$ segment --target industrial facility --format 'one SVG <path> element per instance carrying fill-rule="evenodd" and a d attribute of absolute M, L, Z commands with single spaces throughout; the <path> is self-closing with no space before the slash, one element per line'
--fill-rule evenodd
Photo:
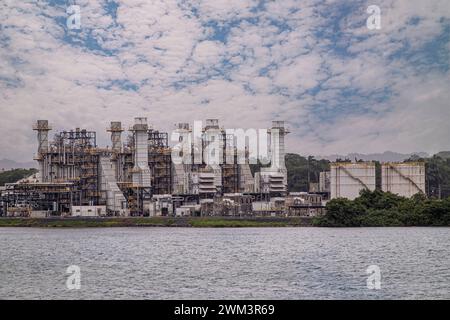
<path fill-rule="evenodd" d="M 285 137 L 289 132 L 283 121 L 274 121 L 258 144 L 265 141 L 268 145 L 266 158 L 270 160 L 270 166 L 251 172 L 249 142 L 242 143 L 247 137 L 241 138 L 220 127 L 218 119 L 207 119 L 204 126 L 200 125 L 199 132 L 187 123 L 177 124 L 170 138 L 171 142 L 177 142 L 174 146 L 169 146 L 169 134 L 150 127 L 145 117 L 137 117 L 125 136 L 121 121 L 113 121 L 107 129 L 111 138 L 111 147 L 98 147 L 96 132 L 84 129 L 57 132 L 50 141 L 49 134 L 52 129 L 47 120 L 38 120 L 33 127 L 37 134 L 38 147 L 35 158 L 40 169 L 36 175 L 15 183 L 10 183 L 0 189 L 0 216 L 46 217 L 51 216 L 202 216 L 315 216 L 324 214 L 326 200 L 338 198 L 356 199 L 362 190 L 372 190 L 379 189 L 406 197 L 411 197 L 418 193 L 425 194 L 425 164 L 419 162 L 397 163 L 384 163 L 377 167 L 374 162 L 335 162 L 330 164 L 330 171 L 321 172 L 317 182 L 309 184 L 310 192 L 287 192 L 288 176 L 285 160 Z"/>
<path fill-rule="evenodd" d="M 48 136 L 52 129 L 47 120 L 38 120 L 33 127 L 37 134 L 38 147 L 35 158 L 39 166 L 39 172 L 30 180 L 7 184 L 0 195 L 0 210 L 3 215 L 45 217 L 53 215 L 72 216 L 159 216 L 208 215 L 279 215 L 288 214 L 305 216 L 319 214 L 322 207 L 321 198 L 311 197 L 304 194 L 289 195 L 287 189 L 287 171 L 285 163 L 285 137 L 289 132 L 282 121 L 273 121 L 272 127 L 266 131 L 270 142 L 270 165 L 253 175 L 250 169 L 249 153 L 247 145 L 243 150 L 237 147 L 237 138 L 220 127 L 217 119 L 208 119 L 201 131 L 201 135 L 196 137 L 188 123 L 179 123 L 173 133 L 178 143 L 174 147 L 169 146 L 169 134 L 151 128 L 144 117 L 134 118 L 134 123 L 128 130 L 129 134 L 125 136 L 121 121 L 112 121 L 107 129 L 111 136 L 111 147 L 102 148 L 97 145 L 97 135 L 95 131 L 77 128 L 73 130 L 57 132 L 51 141 Z"/>

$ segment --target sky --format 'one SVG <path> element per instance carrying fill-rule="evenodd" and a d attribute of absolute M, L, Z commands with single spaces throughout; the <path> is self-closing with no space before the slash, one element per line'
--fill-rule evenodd
<path fill-rule="evenodd" d="M 136 117 L 147 117 L 153 128 L 171 132 L 176 123 L 218 118 L 224 128 L 269 128 L 272 120 L 284 120 L 291 132 L 286 139 L 287 151 L 308 155 L 346 154 L 351 152 L 370 153 L 389 150 L 405 153 L 423 151 L 432 154 L 450 148 L 450 2 L 446 0 L 339 0 L 266 1 L 260 0 L 162 0 L 0 0 L 0 157 L 20 161 L 30 161 L 37 150 L 37 139 L 31 125 L 38 119 L 48 119 L 53 128 L 50 134 L 79 127 L 97 131 L 98 143 L 103 146 L 110 145 L 107 129 L 110 121 L 121 121 L 127 129 Z M 381 11 L 381 29 L 369 29 L 367 7 L 377 5 Z M 80 11 L 80 29 L 69 29 L 67 7 L 78 4 Z"/>

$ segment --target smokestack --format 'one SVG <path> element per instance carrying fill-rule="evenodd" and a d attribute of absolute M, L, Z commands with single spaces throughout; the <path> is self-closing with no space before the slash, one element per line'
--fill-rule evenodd
<path fill-rule="evenodd" d="M 272 121 L 272 127 L 270 131 L 271 135 L 271 152 L 272 150 L 271 159 L 271 168 L 277 169 L 286 170 L 285 159 L 285 141 L 284 136 L 290 132 L 285 128 L 284 121 Z"/>
<path fill-rule="evenodd" d="M 33 126 L 33 130 L 37 131 L 38 148 L 37 153 L 38 153 L 36 159 L 38 161 L 41 178 L 41 181 L 46 182 L 48 181 L 48 172 L 47 167 L 45 164 L 46 159 L 45 155 L 49 149 L 48 136 L 48 132 L 52 129 L 49 125 L 47 120 L 37 120 L 36 124 Z"/>
<path fill-rule="evenodd" d="M 38 145 L 38 154 L 44 153 L 48 152 L 48 133 L 51 129 L 51 128 L 48 124 L 48 120 L 37 120 L 37 123 L 33 126 L 33 130 L 37 131 Z"/>
<path fill-rule="evenodd" d="M 135 118 L 135 123 L 132 127 L 131 130 L 134 136 L 134 165 L 132 178 L 133 182 L 136 186 L 145 187 L 150 187 L 151 184 L 150 179 L 150 170 L 148 164 L 148 129 L 147 118 L 142 117 Z"/>
<path fill-rule="evenodd" d="M 121 122 L 115 121 L 113 121 L 107 131 L 112 133 L 111 134 L 112 150 L 115 152 L 121 152 L 121 143 L 122 145 L 121 138 L 121 134 L 123 130 L 121 126 Z"/>

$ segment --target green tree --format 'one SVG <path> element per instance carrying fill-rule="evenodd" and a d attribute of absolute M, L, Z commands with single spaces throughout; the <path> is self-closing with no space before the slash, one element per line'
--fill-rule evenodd
<path fill-rule="evenodd" d="M 13 169 L 6 171 L 0 172 L 0 186 L 4 186 L 6 182 L 7 183 L 12 183 L 17 182 L 17 181 L 37 173 L 37 169 Z"/>

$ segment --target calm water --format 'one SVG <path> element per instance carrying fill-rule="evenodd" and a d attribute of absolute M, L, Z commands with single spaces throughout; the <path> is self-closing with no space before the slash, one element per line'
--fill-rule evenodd
<path fill-rule="evenodd" d="M 246 299 L 404 299 L 450 299 L 450 228 L 380 228 L 346 229 L 291 228 L 209 229 L 170 228 L 56 229 L 0 228 L 0 299 L 53 299 L 57 298 L 74 299 Z M 368 290 L 366 283 L 366 268 L 370 265 L 379 265 L 382 277 L 381 290 Z M 78 265 L 81 269 L 81 290 L 66 289 L 66 270 L 69 265 Z"/>

